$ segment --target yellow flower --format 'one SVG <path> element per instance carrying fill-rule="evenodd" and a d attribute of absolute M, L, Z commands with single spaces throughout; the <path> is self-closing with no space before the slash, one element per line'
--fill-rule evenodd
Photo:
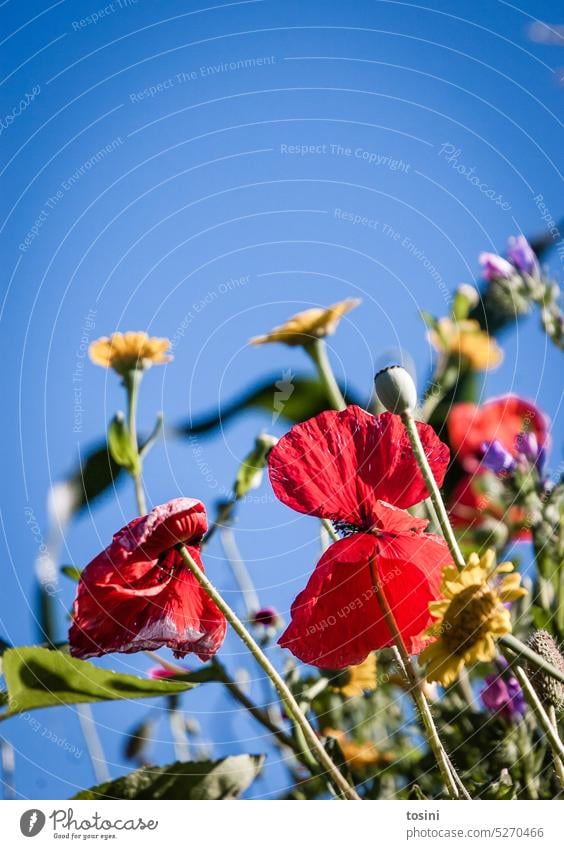
<path fill-rule="evenodd" d="M 326 728 L 322 732 L 323 736 L 330 737 L 337 741 L 347 764 L 354 771 L 361 772 L 372 766 L 385 765 L 393 762 L 394 758 L 393 753 L 380 751 L 373 743 L 368 741 L 358 742 L 350 739 L 344 731 L 338 729 Z"/>
<path fill-rule="evenodd" d="M 323 338 L 334 333 L 342 317 L 361 303 L 360 299 L 350 298 L 334 304 L 326 308 L 313 308 L 298 313 L 290 318 L 283 324 L 272 329 L 269 333 L 251 338 L 248 344 L 259 345 L 268 343 L 279 342 L 292 346 L 301 345 L 306 345 L 319 338 Z"/>
<path fill-rule="evenodd" d="M 496 566 L 494 550 L 488 550 L 481 559 L 476 553 L 471 554 L 465 567 L 459 572 L 455 566 L 446 566 L 443 572 L 441 591 L 444 599 L 429 603 L 429 610 L 436 621 L 427 631 L 425 635 L 438 638 L 420 654 L 420 662 L 427 665 L 427 680 L 438 682 L 446 686 L 454 681 L 465 664 L 479 661 L 488 662 L 494 659 L 496 652 L 495 638 L 511 632 L 511 620 L 509 611 L 503 604 L 516 600 L 526 594 L 526 590 L 520 586 L 520 575 L 514 572 L 514 565 L 508 561 Z"/>
<path fill-rule="evenodd" d="M 361 696 L 367 691 L 374 691 L 377 686 L 377 674 L 376 655 L 372 653 L 360 664 L 349 667 L 338 673 L 332 682 L 332 687 L 345 697 L 350 698 Z"/>
<path fill-rule="evenodd" d="M 122 375 L 133 369 L 143 370 L 155 364 L 165 364 L 173 358 L 167 354 L 170 344 L 170 340 L 163 338 L 150 337 L 144 332 L 128 332 L 124 334 L 117 332 L 110 337 L 103 337 L 91 343 L 89 350 L 90 359 L 96 364 L 106 368 L 112 368 L 117 372 Z"/>
<path fill-rule="evenodd" d="M 476 371 L 487 371 L 496 368 L 501 362 L 504 354 L 495 341 L 484 331 L 480 327 L 479 323 L 474 320 L 467 320 L 453 321 L 448 318 L 442 318 L 437 323 L 437 329 L 429 331 L 429 339 L 434 348 L 441 353 L 455 356 L 465 359 L 469 366 Z"/>

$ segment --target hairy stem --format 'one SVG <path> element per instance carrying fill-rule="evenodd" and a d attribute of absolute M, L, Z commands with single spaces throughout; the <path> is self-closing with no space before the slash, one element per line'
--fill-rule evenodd
<path fill-rule="evenodd" d="M 318 762 L 344 797 L 350 800 L 359 800 L 360 798 L 353 787 L 349 784 L 330 757 L 300 708 L 296 700 L 284 681 L 252 636 L 197 564 L 184 545 L 181 544 L 177 547 L 186 566 L 201 586 L 223 614 L 231 626 L 273 683 L 289 715 L 302 732 L 309 747 Z"/>
<path fill-rule="evenodd" d="M 459 569 L 464 568 L 465 562 L 454 533 L 438 486 L 435 479 L 418 432 L 415 420 L 411 412 L 406 412 L 401 416 L 411 444 L 413 452 L 428 490 L 437 518 L 441 531 L 446 541 L 454 561 Z"/>
<path fill-rule="evenodd" d="M 346 404 L 333 372 L 327 353 L 326 345 L 323 339 L 316 339 L 304 347 L 304 349 L 312 359 L 315 365 L 322 383 L 326 391 L 329 402 L 334 409 L 341 411 L 346 409 Z"/>
<path fill-rule="evenodd" d="M 399 664 L 405 674 L 410 685 L 410 691 L 420 715 L 430 747 L 434 755 L 446 789 L 450 797 L 454 799 L 460 799 L 461 795 L 459 791 L 460 781 L 455 780 L 454 775 L 455 771 L 442 744 L 435 725 L 430 708 L 424 693 L 422 682 L 410 656 L 385 594 L 379 584 L 372 557 L 370 563 L 371 576 L 373 588 L 388 627 L 392 635 L 399 657 Z M 467 792 L 462 785 L 464 798 L 470 798 Z"/>
<path fill-rule="evenodd" d="M 137 434 L 137 407 L 139 388 L 143 373 L 141 369 L 131 369 L 124 377 L 124 384 L 126 389 L 128 410 L 128 427 L 132 448 L 135 454 L 139 457 L 139 450 Z M 132 475 L 134 483 L 136 500 L 139 514 L 145 516 L 147 509 L 145 495 L 142 480 L 142 470 Z M 141 460 L 139 466 L 141 470 Z"/>

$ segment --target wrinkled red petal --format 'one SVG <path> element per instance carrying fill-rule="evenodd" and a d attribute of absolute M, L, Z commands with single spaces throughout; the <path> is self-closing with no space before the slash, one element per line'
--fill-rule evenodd
<path fill-rule="evenodd" d="M 73 620 L 69 634 L 70 651 L 72 655 L 83 659 L 113 652 L 129 653 L 144 650 L 154 650 L 164 646 L 170 647 L 179 658 L 192 651 L 203 660 L 209 660 L 221 646 L 225 635 L 226 623 L 223 616 L 184 565 L 179 553 L 173 548 L 157 561 L 140 558 L 140 548 L 135 549 L 136 556 L 122 557 L 117 564 L 110 555 L 115 549 L 115 539 L 113 544 L 88 565 L 81 576 L 73 611 Z M 197 547 L 187 547 L 191 554 L 203 569 Z"/>
<path fill-rule="evenodd" d="M 288 649 L 303 662 L 322 668 L 339 669 L 362 662 L 369 652 L 389 646 L 393 641 L 374 592 L 369 563 L 372 557 L 377 579 L 392 609 L 399 629 L 410 652 L 419 652 L 424 644 L 421 634 L 430 623 L 428 603 L 438 597 L 442 567 L 452 561 L 444 541 L 432 535 L 409 533 L 396 536 L 356 534 L 333 544 L 321 558 L 306 587 L 297 597 L 292 606 L 290 624 L 279 640 L 280 645 Z"/>
<path fill-rule="evenodd" d="M 155 507 L 149 514 L 135 519 L 116 533 L 110 546 L 112 559 L 115 562 L 131 556 L 137 556 L 136 549 L 141 550 L 143 559 L 153 559 L 179 543 L 198 543 L 207 530 L 208 524 L 204 505 L 197 499 L 180 497 Z"/>
<path fill-rule="evenodd" d="M 532 404 L 514 395 L 507 395 L 487 402 L 481 406 L 471 403 L 460 403 L 453 406 L 448 417 L 447 423 L 450 445 L 459 463 L 468 471 L 474 471 L 478 468 L 483 453 L 481 447 L 483 443 L 498 440 L 509 453 L 516 457 L 516 442 L 518 434 L 524 431 L 534 432 L 540 446 L 546 446 L 548 439 L 548 422 L 546 416 Z"/>
<path fill-rule="evenodd" d="M 328 411 L 295 426 L 278 443 L 269 454 L 269 472 L 274 492 L 281 501 L 299 512 L 350 523 L 363 528 L 371 527 L 377 520 L 373 507 L 378 499 L 397 507 L 408 508 L 427 497 L 427 489 L 414 458 L 407 434 L 399 416 L 387 412 L 375 417 L 354 405 L 341 412 Z M 436 479 L 441 484 L 448 464 L 449 451 L 429 425 L 418 423 L 418 429 Z"/>

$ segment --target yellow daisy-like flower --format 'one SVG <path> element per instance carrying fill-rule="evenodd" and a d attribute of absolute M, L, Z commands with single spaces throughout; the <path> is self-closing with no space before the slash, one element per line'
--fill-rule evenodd
<path fill-rule="evenodd" d="M 167 353 L 170 347 L 170 340 L 163 338 L 150 337 L 144 332 L 130 332 L 124 334 L 117 332 L 108 337 L 103 337 L 91 343 L 89 350 L 90 359 L 96 364 L 106 368 L 112 368 L 122 376 L 133 369 L 144 370 L 155 364 L 163 364 L 168 362 L 173 358 Z"/>
<path fill-rule="evenodd" d="M 322 732 L 323 736 L 330 737 L 336 739 L 347 764 L 351 769 L 357 772 L 362 772 L 370 767 L 389 764 L 394 761 L 394 755 L 390 752 L 382 752 L 376 747 L 374 743 L 368 741 L 358 742 L 350 739 L 345 732 L 339 729 L 325 728 Z"/>
<path fill-rule="evenodd" d="M 334 333 L 342 317 L 361 303 L 360 299 L 350 298 L 334 304 L 326 308 L 312 308 L 298 313 L 290 318 L 283 324 L 272 329 L 269 333 L 251 338 L 248 344 L 259 345 L 276 342 L 280 342 L 291 346 L 306 345 L 316 339 L 323 338 Z"/>
<path fill-rule="evenodd" d="M 454 321 L 448 318 L 442 318 L 437 323 L 437 329 L 429 331 L 429 339 L 434 348 L 441 353 L 449 355 L 455 355 L 465 360 L 474 371 L 488 371 L 497 367 L 503 359 L 503 352 L 494 340 L 482 329 L 476 320 L 466 320 Z"/>
<path fill-rule="evenodd" d="M 462 667 L 466 664 L 478 661 L 488 662 L 494 659 L 496 652 L 495 639 L 512 631 L 510 612 L 503 604 L 516 600 L 526 594 L 526 590 L 520 586 L 521 576 L 514 572 L 514 565 L 508 561 L 495 566 L 495 552 L 489 549 L 481 558 L 475 553 L 470 554 L 466 567 L 460 571 L 453 565 L 444 568 L 441 589 L 444 599 L 429 603 L 429 610 L 436 621 L 427 631 L 425 635 L 438 638 L 419 655 L 420 662 L 427 665 L 427 680 L 438 682 L 446 686 L 456 680 Z"/>
<path fill-rule="evenodd" d="M 370 692 L 375 690 L 377 686 L 377 663 L 375 654 L 371 653 L 361 664 L 349 667 L 339 672 L 332 682 L 332 687 L 346 698 L 351 698 L 361 696 L 366 692 Z"/>

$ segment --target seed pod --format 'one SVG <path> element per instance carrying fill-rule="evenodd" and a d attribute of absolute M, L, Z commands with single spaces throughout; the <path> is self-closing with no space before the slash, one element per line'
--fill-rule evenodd
<path fill-rule="evenodd" d="M 384 407 L 390 412 L 398 414 L 413 412 L 417 404 L 417 393 L 414 381 L 406 370 L 398 365 L 393 365 L 378 372 L 375 377 L 375 389 L 378 397 Z"/>
<path fill-rule="evenodd" d="M 552 706 L 559 712 L 564 706 L 564 684 L 529 662 L 526 665 L 526 670 L 534 689 L 545 707 Z M 544 630 L 537 630 L 528 640 L 529 647 L 559 670 L 564 672 L 564 659 L 556 643 L 550 634 Z"/>

